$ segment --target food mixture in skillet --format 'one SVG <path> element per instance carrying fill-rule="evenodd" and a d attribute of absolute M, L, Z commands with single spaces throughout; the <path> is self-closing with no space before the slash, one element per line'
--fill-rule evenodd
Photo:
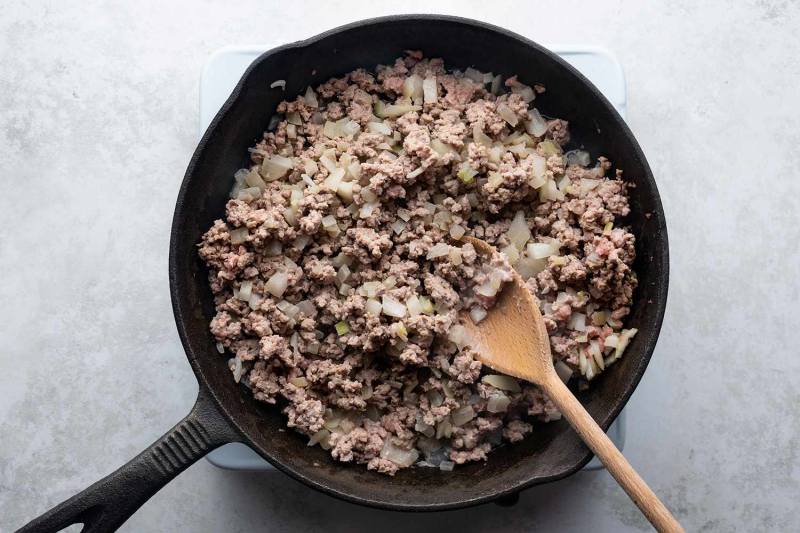
<path fill-rule="evenodd" d="M 540 305 L 549 334 L 557 371 L 564 381 L 575 375 L 582 387 L 620 357 L 636 330 L 621 329 L 638 280 L 630 268 L 635 256 L 634 237 L 619 220 L 629 213 L 627 185 L 603 156 L 594 163 L 584 150 L 563 151 L 570 135 L 566 120 L 544 118 L 532 103 L 546 88 L 473 70 L 448 72 L 441 59 L 424 59 L 420 52 L 409 52 L 392 66 L 378 66 L 375 74 L 359 69 L 280 104 L 275 120 L 251 153 L 252 165 L 237 172 L 225 220 L 217 220 L 199 244 L 199 256 L 208 264 L 217 313 L 210 326 L 221 350 L 235 354 L 229 363 L 235 379 L 251 389 L 256 399 L 281 405 L 290 426 L 343 462 L 355 461 L 387 475 L 415 463 L 450 470 L 456 464 L 486 459 L 488 451 L 505 441 L 516 442 L 532 431 L 531 419 L 546 421 L 561 418 L 555 407 L 536 387 L 481 367 L 459 322 L 458 309 L 469 308 L 472 321 L 481 321 L 514 267 Z M 502 253 L 485 259 L 459 240 L 464 234 L 484 239 Z"/>

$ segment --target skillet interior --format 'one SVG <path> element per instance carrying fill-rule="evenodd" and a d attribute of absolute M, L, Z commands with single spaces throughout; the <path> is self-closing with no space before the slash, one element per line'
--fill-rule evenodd
<path fill-rule="evenodd" d="M 206 280 L 207 271 L 196 255 L 196 244 L 215 219 L 224 216 L 224 207 L 234 172 L 248 163 L 247 148 L 258 140 L 280 100 L 294 97 L 309 84 L 315 85 L 359 67 L 373 69 L 377 63 L 390 63 L 406 49 L 422 49 L 427 57 L 443 57 L 448 68 L 472 67 L 509 76 L 517 73 L 523 83 L 544 83 L 548 91 L 534 103 L 544 114 L 569 120 L 572 134 L 593 156 L 606 155 L 637 187 L 630 190 L 632 214 L 627 219 L 636 237 L 638 257 L 634 266 L 639 278 L 635 304 L 625 326 L 640 329 L 624 356 L 587 390 L 577 396 L 605 430 L 613 422 L 640 380 L 655 347 L 666 304 L 668 273 L 668 248 L 664 216 L 655 182 L 642 152 L 626 125 L 594 86 L 570 66 L 536 44 L 510 32 L 478 22 L 449 17 L 412 15 L 368 20 L 342 27 L 311 39 L 269 51 L 254 62 L 203 137 L 188 167 L 176 208 L 170 252 L 171 289 L 178 330 L 202 389 L 207 387 L 227 417 L 243 433 L 243 440 L 273 465 L 320 490 L 357 503 L 397 510 L 427 510 L 450 509 L 485 502 L 533 485 L 563 478 L 585 465 L 592 455 L 565 421 L 541 425 L 521 443 L 494 451 L 487 463 L 471 463 L 444 474 L 434 469 L 407 469 L 390 478 L 369 472 L 361 465 L 337 464 L 320 447 L 306 448 L 306 438 L 285 428 L 285 418 L 274 408 L 253 400 L 246 388 L 236 386 L 226 366 L 226 357 L 218 355 L 207 327 L 214 313 L 212 296 Z M 286 92 L 268 87 L 276 79 L 286 79 Z"/>

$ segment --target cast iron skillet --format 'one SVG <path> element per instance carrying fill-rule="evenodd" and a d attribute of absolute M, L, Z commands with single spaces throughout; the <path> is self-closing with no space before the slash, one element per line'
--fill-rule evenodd
<path fill-rule="evenodd" d="M 169 264 L 172 300 L 178 331 L 199 385 L 199 397 L 190 414 L 149 448 L 120 469 L 20 529 L 25 532 L 52 532 L 75 523 L 84 523 L 86 533 L 114 531 L 147 500 L 173 478 L 212 449 L 229 442 L 244 442 L 277 468 L 315 489 L 351 502 L 389 510 L 428 511 L 463 508 L 512 495 L 525 488 L 561 479 L 581 469 L 592 455 L 565 421 L 541 425 L 523 442 L 494 451 L 487 462 L 464 465 L 449 473 L 423 468 L 402 470 L 393 479 L 367 471 L 363 465 L 335 463 L 323 449 L 306 447 L 307 438 L 285 429 L 285 419 L 276 408 L 255 401 L 246 389 L 235 384 L 226 365 L 227 357 L 217 353 L 208 325 L 215 311 L 205 269 L 197 257 L 196 246 L 203 232 L 222 216 L 234 172 L 248 163 L 247 149 L 259 138 L 280 100 L 361 66 L 372 70 L 377 63 L 390 63 L 406 49 L 421 49 L 429 57 L 443 57 L 450 68 L 471 66 L 507 76 L 518 74 L 523 83 L 544 83 L 548 89 L 535 103 L 544 114 L 569 119 L 572 135 L 595 156 L 603 154 L 623 170 L 625 178 L 637 185 L 630 190 L 632 213 L 628 220 L 637 239 L 638 256 L 635 266 L 639 281 L 635 304 L 626 325 L 640 329 L 623 359 L 602 375 L 591 388 L 576 395 L 602 427 L 606 430 L 626 403 L 641 378 L 654 349 L 665 310 L 668 281 L 668 245 L 664 214 L 655 182 L 639 145 L 614 108 L 587 79 L 551 52 L 514 33 L 480 22 L 445 16 L 410 15 L 373 19 L 350 24 L 301 42 L 279 47 L 260 56 L 249 68 L 208 129 L 194 153 L 181 186 L 172 227 Z M 268 87 L 277 79 L 287 80 L 285 92 Z"/>

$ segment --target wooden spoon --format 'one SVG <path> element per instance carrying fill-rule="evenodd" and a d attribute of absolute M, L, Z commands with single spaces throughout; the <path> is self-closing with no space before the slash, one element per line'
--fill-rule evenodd
<path fill-rule="evenodd" d="M 485 318 L 477 325 L 470 319 L 468 310 L 461 310 L 461 322 L 467 330 L 468 336 L 479 355 L 478 359 L 484 364 L 502 373 L 532 382 L 541 388 L 553 402 L 582 439 L 600 460 L 657 531 L 672 533 L 684 531 L 669 511 L 642 479 L 558 376 L 553 365 L 548 334 L 538 307 L 524 285 L 524 280 L 514 271 L 514 280 L 506 285 Z M 484 241 L 470 237 L 462 237 L 462 242 L 470 242 L 481 256 L 489 256 L 495 250 Z"/>

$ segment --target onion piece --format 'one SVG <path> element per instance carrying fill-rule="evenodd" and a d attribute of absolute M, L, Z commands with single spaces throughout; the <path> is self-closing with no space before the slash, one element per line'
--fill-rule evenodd
<path fill-rule="evenodd" d="M 504 119 L 507 123 L 513 127 L 518 124 L 518 119 L 517 117 L 507 104 L 503 102 L 497 106 L 497 112 L 500 117 Z"/>
<path fill-rule="evenodd" d="M 471 67 L 469 67 L 465 70 L 464 74 L 466 77 L 471 79 L 478 83 L 483 84 L 484 82 L 484 74 L 481 72 Z"/>
<path fill-rule="evenodd" d="M 341 321 L 336 324 L 335 323 L 335 328 L 337 335 L 341 336 L 344 335 L 350 331 L 350 329 L 349 324 L 345 321 Z"/>
<path fill-rule="evenodd" d="M 319 104 L 317 97 L 311 86 L 308 86 L 303 98 L 307 107 L 317 108 Z"/>
<path fill-rule="evenodd" d="M 616 359 L 620 358 L 632 338 L 638 333 L 638 329 L 634 328 L 629 329 L 623 329 L 619 337 L 619 341 L 615 349 L 615 353 L 614 355 Z"/>
<path fill-rule="evenodd" d="M 450 341 L 460 348 L 462 348 L 469 343 L 468 341 L 465 327 L 458 324 L 454 324 L 450 329 L 448 333 L 448 337 Z"/>
<path fill-rule="evenodd" d="M 310 439 L 307 446 L 313 446 L 330 437 L 330 432 L 326 429 L 322 429 L 314 434 Z"/>
<path fill-rule="evenodd" d="M 481 381 L 486 384 L 502 390 L 506 390 L 512 392 L 521 392 L 521 388 L 517 380 L 509 376 L 496 374 L 494 375 L 488 375 L 483 377 Z"/>
<path fill-rule="evenodd" d="M 490 395 L 487 404 L 487 410 L 493 413 L 506 412 L 510 404 L 510 399 L 504 394 L 499 392 L 495 392 Z"/>
<path fill-rule="evenodd" d="M 369 122 L 366 127 L 369 132 L 375 133 L 379 133 L 385 135 L 392 135 L 392 131 L 389 126 L 382 122 Z"/>
<path fill-rule="evenodd" d="M 288 286 L 288 278 L 287 274 L 283 272 L 279 272 L 270 277 L 265 286 L 266 290 L 276 297 L 282 297 L 283 294 Z"/>
<path fill-rule="evenodd" d="M 381 118 L 396 117 L 401 116 L 409 112 L 422 110 L 422 106 L 418 105 L 396 105 L 386 105 L 383 111 L 383 117 L 377 113 L 375 114 Z"/>
<path fill-rule="evenodd" d="M 449 245 L 445 243 L 437 243 L 431 248 L 426 256 L 427 261 L 436 258 L 446 256 L 449 254 Z"/>
<path fill-rule="evenodd" d="M 407 307 L 396 299 L 385 294 L 382 298 L 382 311 L 385 315 L 400 318 L 402 318 L 406 316 Z"/>
<path fill-rule="evenodd" d="M 535 137 L 542 137 L 547 131 L 547 122 L 536 108 L 532 108 L 527 112 L 531 120 L 524 125 L 527 133 Z"/>
<path fill-rule="evenodd" d="M 266 188 L 266 184 L 259 174 L 256 170 L 252 170 L 247 173 L 243 176 L 244 181 L 251 187 L 255 187 L 259 188 L 263 192 Z M 269 161 L 268 159 L 264 162 Z M 263 171 L 263 164 L 262 169 Z"/>
<path fill-rule="evenodd" d="M 482 321 L 488 314 L 487 310 L 481 306 L 477 305 L 471 309 L 470 313 L 470 317 L 475 325 Z"/>
<path fill-rule="evenodd" d="M 391 437 L 387 437 L 380 453 L 381 457 L 401 466 L 406 467 L 411 465 L 416 462 L 419 457 L 419 452 L 413 448 L 407 451 L 396 446 L 391 443 Z"/>
<path fill-rule="evenodd" d="M 377 300 L 372 298 L 368 298 L 366 302 L 365 307 L 365 312 L 376 316 L 380 316 L 382 309 L 382 304 Z"/>
<path fill-rule="evenodd" d="M 323 186 L 329 190 L 335 192 L 338 190 L 341 181 L 345 174 L 345 170 L 341 168 L 337 168 L 333 170 L 325 180 Z"/>
<path fill-rule="evenodd" d="M 586 320 L 586 315 L 581 313 L 572 312 L 567 320 L 567 328 L 576 331 L 583 332 L 587 331 Z"/>
<path fill-rule="evenodd" d="M 304 377 L 298 377 L 294 378 L 290 378 L 288 382 L 299 388 L 304 388 L 308 386 L 308 382 L 306 378 Z"/>
<path fill-rule="evenodd" d="M 493 140 L 487 135 L 483 131 L 483 125 L 482 121 L 477 121 L 473 126 L 473 137 L 474 141 L 479 143 L 483 145 L 488 148 L 492 148 Z"/>
<path fill-rule="evenodd" d="M 371 216 L 373 212 L 378 206 L 380 202 L 374 201 L 376 202 L 369 202 L 362 205 L 359 212 L 359 216 L 362 218 L 367 218 Z"/>
<path fill-rule="evenodd" d="M 452 420 L 452 424 L 455 426 L 461 426 L 472 420 L 475 416 L 475 412 L 471 404 L 451 412 Z"/>
<path fill-rule="evenodd" d="M 234 360 L 235 364 L 233 372 L 235 382 L 238 383 L 240 382 L 242 375 L 242 362 L 237 356 Z"/>
<path fill-rule="evenodd" d="M 270 84 L 270 88 L 274 88 L 279 87 L 283 90 L 285 91 L 286 81 L 287 80 L 279 79 Z"/>
<path fill-rule="evenodd" d="M 508 257 L 510 264 L 514 265 L 520 258 L 519 250 L 512 244 L 499 250 L 500 252 L 505 254 Z"/>
<path fill-rule="evenodd" d="M 413 295 L 407 300 L 406 305 L 408 309 L 408 315 L 411 317 L 416 316 L 422 314 L 422 306 L 417 296 Z"/>
<path fill-rule="evenodd" d="M 498 74 L 492 81 L 491 90 L 491 94 L 496 95 L 500 92 L 501 87 L 502 83 L 502 77 Z"/>
<path fill-rule="evenodd" d="M 249 230 L 245 227 L 246 228 L 241 228 L 230 231 L 231 244 L 235 245 L 245 242 L 249 234 Z"/>
<path fill-rule="evenodd" d="M 474 292 L 480 295 L 488 298 L 492 298 L 497 294 L 498 290 L 497 288 L 492 286 L 490 282 L 487 282 L 479 286 L 474 289 Z"/>
<path fill-rule="evenodd" d="M 453 265 L 457 266 L 462 264 L 462 253 L 460 248 L 450 246 L 448 255 L 450 260 Z"/>
<path fill-rule="evenodd" d="M 508 239 L 519 251 L 523 250 L 527 242 L 531 237 L 531 232 L 527 225 L 523 211 L 518 211 L 515 215 L 510 225 L 506 235 Z"/>
<path fill-rule="evenodd" d="M 554 363 L 555 370 L 562 382 L 566 384 L 571 377 L 573 373 L 572 368 L 562 361 L 558 360 Z"/>
<path fill-rule="evenodd" d="M 424 102 L 426 104 L 430 104 L 438 102 L 437 90 L 438 86 L 437 81 L 435 76 L 433 77 L 429 77 L 424 80 L 422 86 L 423 90 Z"/>

